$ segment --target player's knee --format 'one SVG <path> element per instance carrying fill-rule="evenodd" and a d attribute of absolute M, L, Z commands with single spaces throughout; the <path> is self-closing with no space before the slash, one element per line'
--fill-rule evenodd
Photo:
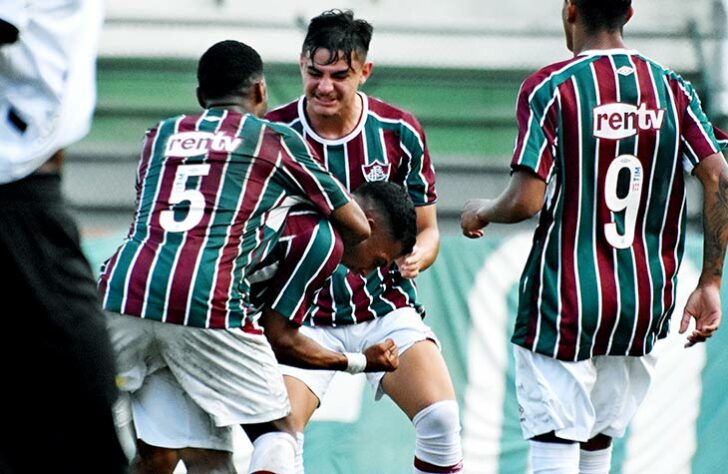
<path fill-rule="evenodd" d="M 270 472 L 278 474 L 286 474 L 294 472 L 294 462 L 297 442 L 295 438 L 288 433 L 280 432 L 269 432 L 259 436 L 253 443 L 253 451 L 251 457 L 249 469 L 250 473 L 266 472 Z"/>
<path fill-rule="evenodd" d="M 435 466 L 456 466 L 462 461 L 462 452 L 460 436 L 461 429 L 457 402 L 453 400 L 446 400 L 437 402 L 425 408 L 414 416 L 413 421 L 416 432 L 416 444 L 415 457 L 419 460 Z"/>

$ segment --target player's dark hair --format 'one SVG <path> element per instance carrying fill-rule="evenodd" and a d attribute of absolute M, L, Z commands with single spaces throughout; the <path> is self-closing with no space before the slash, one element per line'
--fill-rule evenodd
<path fill-rule="evenodd" d="M 381 217 L 388 228 L 392 237 L 403 244 L 403 255 L 409 254 L 415 245 L 417 229 L 415 207 L 409 195 L 402 185 L 386 181 L 379 181 L 375 182 L 368 182 L 358 187 L 353 193 L 368 205 L 372 206 Z"/>
<path fill-rule="evenodd" d="M 601 31 L 614 32 L 622 29 L 625 23 L 627 12 L 631 5 L 632 0 L 572 0 L 575 5 L 581 13 L 588 32 L 593 33 Z"/>
<path fill-rule="evenodd" d="M 216 99 L 244 94 L 246 90 L 263 77 L 263 63 L 259 54 L 252 48 L 244 43 L 232 40 L 226 40 L 217 43 L 210 47 L 201 57 L 198 64 L 197 73 L 198 84 L 202 93 L 209 99 Z"/>
<path fill-rule="evenodd" d="M 358 60 L 365 61 L 368 52 L 373 30 L 372 25 L 363 19 L 355 19 L 352 11 L 335 9 L 326 11 L 311 20 L 302 47 L 302 54 L 311 60 L 319 49 L 327 49 L 330 54 L 327 64 L 332 64 L 339 60 L 339 54 L 341 53 L 349 66 L 351 66 L 352 54 L 356 53 Z"/>

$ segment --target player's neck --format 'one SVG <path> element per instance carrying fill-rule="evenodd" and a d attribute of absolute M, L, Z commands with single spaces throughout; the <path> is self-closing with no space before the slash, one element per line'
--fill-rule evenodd
<path fill-rule="evenodd" d="M 575 34 L 574 39 L 574 53 L 577 55 L 585 51 L 598 50 L 625 49 L 626 47 L 621 34 L 622 33 L 616 32 L 611 33 L 607 32 L 598 33 L 589 35 L 584 34 L 584 35 Z"/>
<path fill-rule="evenodd" d="M 326 116 L 313 113 L 308 106 L 306 111 L 309 123 L 313 130 L 322 138 L 332 140 L 344 137 L 352 132 L 360 122 L 363 109 L 362 99 L 359 94 L 356 94 L 350 106 L 343 108 L 339 114 Z"/>

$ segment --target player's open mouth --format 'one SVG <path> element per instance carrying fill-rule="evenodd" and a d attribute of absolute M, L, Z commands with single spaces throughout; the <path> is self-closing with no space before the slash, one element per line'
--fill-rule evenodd
<path fill-rule="evenodd" d="M 324 98 L 314 97 L 314 101 L 324 106 L 329 106 L 334 105 L 337 101 L 337 99 L 333 98 Z"/>

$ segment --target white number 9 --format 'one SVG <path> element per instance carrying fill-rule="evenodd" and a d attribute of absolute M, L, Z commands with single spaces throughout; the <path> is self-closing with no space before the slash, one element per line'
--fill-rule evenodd
<path fill-rule="evenodd" d="M 199 191 L 195 189 L 186 189 L 186 184 L 189 177 L 194 176 L 206 176 L 209 172 L 210 168 L 210 164 L 197 164 L 193 165 L 180 165 L 177 169 L 172 190 L 170 195 L 169 202 L 172 206 L 184 201 L 189 201 L 189 209 L 187 214 L 182 221 L 175 221 L 175 212 L 171 209 L 160 212 L 160 224 L 162 228 L 169 232 L 183 232 L 191 229 L 199 223 L 204 215 L 205 203 L 203 194 Z"/>
<path fill-rule="evenodd" d="M 639 160 L 634 155 L 621 155 L 611 163 L 607 171 L 605 183 L 605 199 L 607 207 L 614 213 L 625 211 L 624 222 L 624 234 L 618 234 L 616 222 L 611 222 L 604 225 L 605 238 L 614 248 L 625 249 L 632 245 L 634 238 L 636 221 L 639 208 L 643 177 L 643 169 Z M 629 169 L 629 187 L 626 195 L 620 198 L 617 194 L 618 177 L 622 169 Z"/>

